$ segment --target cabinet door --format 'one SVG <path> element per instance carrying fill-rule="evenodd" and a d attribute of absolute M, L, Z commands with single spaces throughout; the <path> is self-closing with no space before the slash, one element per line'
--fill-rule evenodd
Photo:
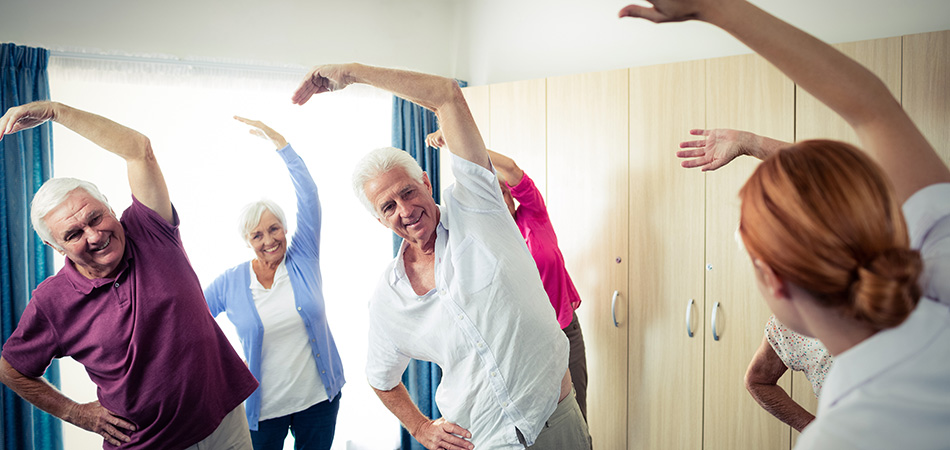
<path fill-rule="evenodd" d="M 546 181 L 547 177 L 546 156 L 546 79 L 538 79 L 492 85 L 490 93 L 490 114 L 491 140 L 489 148 L 512 158 L 531 178 L 542 194 L 546 196 Z"/>
<path fill-rule="evenodd" d="M 628 70 L 612 71 L 547 79 L 548 207 L 570 273 L 583 302 L 577 313 L 583 330 L 589 375 L 588 398 L 588 421 L 595 448 L 602 449 L 626 449 L 627 373 L 627 329 L 626 315 L 627 291 L 627 185 Z"/>
<path fill-rule="evenodd" d="M 705 123 L 704 61 L 690 62 L 630 69 L 629 177 L 630 213 L 629 302 L 628 449 L 701 449 L 703 444 L 703 358 L 706 329 L 704 322 L 704 173 L 696 169 L 684 169 L 675 155 L 679 142 L 691 138 L 688 132 L 691 128 L 702 128 Z"/>
<path fill-rule="evenodd" d="M 490 86 L 476 86 L 463 88 L 462 91 L 473 117 L 486 145 L 489 143 L 490 133 Z M 452 155 L 447 148 L 442 148 L 439 153 L 440 166 L 439 171 L 440 176 L 441 188 L 443 190 L 456 181 L 451 169 L 451 161 Z"/>
<path fill-rule="evenodd" d="M 705 305 L 708 320 L 716 319 L 715 327 L 710 326 L 705 341 L 704 449 L 781 449 L 789 447 L 790 428 L 774 418 L 759 406 L 748 393 L 744 384 L 745 371 L 764 334 L 764 325 L 771 314 L 757 287 L 753 267 L 745 251 L 741 250 L 735 238 L 739 217 L 738 192 L 759 161 L 752 158 L 739 158 L 723 168 L 706 174 L 706 263 Z M 724 127 L 741 129 L 788 141 L 793 139 L 794 86 L 786 77 L 756 54 L 707 60 L 706 125 L 710 128 Z M 782 388 L 789 389 L 788 375 L 781 380 Z M 718 334 L 718 341 L 712 337 L 713 330 Z"/>
<path fill-rule="evenodd" d="M 950 93 L 950 37 L 950 30 L 944 31 L 903 36 L 902 105 L 912 119 L 941 157 L 945 163 L 950 164 Z"/>
<path fill-rule="evenodd" d="M 819 138 L 844 141 L 860 147 L 860 143 L 851 127 L 836 113 L 821 103 L 801 88 L 796 86 L 796 124 L 795 141 Z M 859 62 L 880 77 L 897 99 L 901 99 L 901 37 L 895 37 L 834 45 L 838 50 Z M 791 393 L 792 398 L 812 414 L 816 413 L 818 403 L 811 384 L 801 372 L 794 372 L 792 376 Z M 796 441 L 799 433 L 792 429 L 792 446 Z"/>

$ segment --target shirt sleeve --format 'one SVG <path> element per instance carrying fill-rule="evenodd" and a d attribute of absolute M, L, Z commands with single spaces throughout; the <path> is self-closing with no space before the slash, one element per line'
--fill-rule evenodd
<path fill-rule="evenodd" d="M 797 367 L 792 363 L 795 359 L 795 349 L 790 347 L 790 343 L 787 338 L 787 333 L 792 333 L 772 315 L 766 326 L 765 333 L 768 341 L 773 350 L 786 366 L 793 370 L 802 370 L 802 367 Z"/>
<path fill-rule="evenodd" d="M 925 296 L 945 304 L 950 304 L 950 277 L 945 275 L 950 272 L 950 183 L 941 183 L 928 186 L 912 195 L 902 206 L 911 242 L 911 247 L 920 251 L 924 264 L 924 270 L 920 277 L 919 282 Z"/>
<path fill-rule="evenodd" d="M 305 253 L 315 256 L 319 256 L 320 244 L 320 235 L 322 220 L 322 210 L 317 186 L 303 160 L 289 144 L 277 151 L 283 159 L 289 171 L 292 183 L 294 187 L 297 203 L 297 227 L 290 244 L 300 249 Z"/>
<path fill-rule="evenodd" d="M 513 186 L 508 184 L 512 197 L 519 202 L 518 214 L 529 214 L 535 217 L 547 219 L 548 215 L 543 197 L 533 181 L 525 171 L 520 182 Z"/>
<path fill-rule="evenodd" d="M 4 345 L 2 351 L 2 356 L 12 367 L 25 376 L 35 378 L 42 376 L 52 361 L 63 356 L 55 329 L 37 305 L 36 299 L 29 301 L 20 319 L 18 326 Z"/>
<path fill-rule="evenodd" d="M 181 243 L 179 229 L 180 219 L 173 204 L 173 223 L 169 223 L 156 212 L 140 202 L 133 196 L 132 203 L 123 213 L 120 221 L 126 229 L 128 233 L 135 237 L 136 241 L 142 245 L 155 244 L 165 244 L 169 241 L 175 241 L 180 247 Z"/>
<path fill-rule="evenodd" d="M 452 199 L 457 202 L 463 208 L 480 211 L 496 211 L 508 214 L 507 206 L 504 201 L 495 172 L 452 154 L 452 168 L 456 181 L 452 194 Z"/>
<path fill-rule="evenodd" d="M 399 351 L 375 319 L 371 314 L 369 326 L 368 351 L 366 369 L 367 380 L 373 388 L 384 391 L 390 390 L 399 385 L 403 373 L 408 366 L 410 358 Z"/>

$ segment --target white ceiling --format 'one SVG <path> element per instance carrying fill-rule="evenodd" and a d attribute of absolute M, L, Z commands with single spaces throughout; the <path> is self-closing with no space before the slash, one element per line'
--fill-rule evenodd
<path fill-rule="evenodd" d="M 269 2 L 246 0 L 167 0 L 160 2 L 131 2 L 123 0 L 89 0 L 69 2 L 58 0 L 4 1 L 0 9 L 0 41 L 60 50 L 97 52 L 278 65 L 310 66 L 317 63 L 350 61 L 409 68 L 468 80 L 475 85 L 744 53 L 749 51 L 722 31 L 701 23 L 656 25 L 643 21 L 616 18 L 617 11 L 630 1 L 598 0 L 273 0 Z M 842 42 L 950 29 L 950 0 L 754 0 L 757 5 L 829 42 Z"/>

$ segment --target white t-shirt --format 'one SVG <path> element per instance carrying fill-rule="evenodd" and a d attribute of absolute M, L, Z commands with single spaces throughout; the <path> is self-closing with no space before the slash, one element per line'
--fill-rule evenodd
<path fill-rule="evenodd" d="M 281 262 L 276 271 L 271 289 L 265 289 L 258 281 L 251 264 L 250 290 L 264 329 L 261 356 L 262 360 L 260 385 L 262 397 L 260 420 L 276 418 L 304 410 L 318 403 L 328 399 L 324 385 L 316 370 L 317 366 L 311 350 L 304 322 L 296 308 L 295 297 L 285 264 Z"/>

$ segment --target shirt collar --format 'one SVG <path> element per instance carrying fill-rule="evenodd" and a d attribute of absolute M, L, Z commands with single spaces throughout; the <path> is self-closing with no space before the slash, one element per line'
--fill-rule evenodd
<path fill-rule="evenodd" d="M 126 232 L 126 243 L 123 255 L 119 262 L 117 274 L 114 278 L 101 278 L 91 279 L 87 278 L 77 270 L 74 263 L 67 257 L 62 272 L 75 290 L 84 295 L 89 295 L 93 290 L 112 283 L 116 280 L 122 278 L 129 267 L 133 259 L 133 254 L 131 250 L 132 244 Z"/>
<path fill-rule="evenodd" d="M 820 398 L 819 410 L 832 406 L 869 381 L 927 348 L 949 322 L 950 313 L 947 306 L 926 298 L 921 298 L 918 305 L 907 319 L 898 327 L 881 331 L 835 357 L 835 362 L 830 372 Z"/>

